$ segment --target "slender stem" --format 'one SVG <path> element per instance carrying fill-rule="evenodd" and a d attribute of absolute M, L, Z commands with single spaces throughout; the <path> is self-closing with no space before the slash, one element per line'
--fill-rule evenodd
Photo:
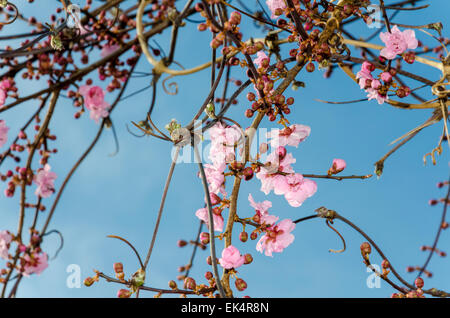
<path fill-rule="evenodd" d="M 147 254 L 144 264 L 143 269 L 144 271 L 147 267 L 151 256 L 158 231 L 161 218 L 164 207 L 166 197 L 168 192 L 169 186 L 171 181 L 178 157 L 180 149 L 180 147 L 176 147 L 175 153 L 173 158 L 172 161 L 166 181 L 163 193 L 161 200 L 160 207 L 158 213 L 157 219 L 153 233 L 152 238 Z"/>

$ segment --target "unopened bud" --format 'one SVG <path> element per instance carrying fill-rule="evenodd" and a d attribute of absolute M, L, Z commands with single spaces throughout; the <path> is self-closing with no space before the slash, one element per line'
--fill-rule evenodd
<path fill-rule="evenodd" d="M 203 233 L 200 233 L 200 239 L 201 243 L 205 245 L 209 243 L 210 241 L 210 237 L 209 233 L 205 232 L 201 232 Z"/>
<path fill-rule="evenodd" d="M 247 287 L 247 284 L 243 279 L 239 278 L 237 280 L 236 278 L 235 284 L 236 288 L 240 291 L 244 291 Z"/>
<path fill-rule="evenodd" d="M 117 297 L 120 298 L 129 298 L 131 295 L 131 291 L 130 291 L 126 289 L 120 289 L 117 294 Z"/>

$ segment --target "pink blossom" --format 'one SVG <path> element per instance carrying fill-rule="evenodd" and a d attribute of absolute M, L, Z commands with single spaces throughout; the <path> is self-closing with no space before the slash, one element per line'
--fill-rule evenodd
<path fill-rule="evenodd" d="M 90 118 L 94 120 L 97 124 L 101 118 L 106 118 L 109 114 L 108 110 L 111 106 L 104 100 L 105 94 L 103 90 L 98 86 L 82 85 L 79 90 L 79 93 L 83 96 L 85 105 L 88 110 L 90 110 Z"/>
<path fill-rule="evenodd" d="M 256 250 L 263 253 L 267 256 L 272 256 L 272 252 L 281 252 L 294 241 L 294 235 L 290 233 L 294 230 L 295 224 L 289 219 L 284 219 L 276 225 L 272 225 L 270 228 L 266 229 L 266 234 L 260 238 L 256 246 Z"/>
<path fill-rule="evenodd" d="M 11 235 L 8 231 L 4 230 L 2 231 L 0 231 L 0 257 L 4 259 L 8 259 L 9 252 L 9 247 L 12 240 L 12 236 Z"/>
<path fill-rule="evenodd" d="M 220 233 L 223 229 L 224 224 L 224 220 L 222 216 L 217 214 L 213 213 L 214 231 L 219 231 Z M 208 209 L 206 208 L 201 208 L 196 211 L 195 215 L 206 224 L 207 224 L 209 228 L 209 220 Z"/>
<path fill-rule="evenodd" d="M 332 165 L 328 171 L 328 173 L 329 175 L 336 174 L 342 171 L 346 168 L 346 164 L 345 160 L 341 159 L 334 159 L 332 163 Z"/>
<path fill-rule="evenodd" d="M 120 46 L 116 44 L 114 44 L 110 45 L 109 43 L 103 46 L 100 54 L 103 58 L 107 56 L 108 56 L 113 53 L 120 48 Z"/>
<path fill-rule="evenodd" d="M 279 183 L 283 182 L 285 176 L 277 172 L 289 173 L 293 173 L 294 171 L 290 164 L 297 162 L 291 153 L 287 153 L 285 157 L 280 160 L 278 155 L 276 152 L 272 152 L 272 153 L 268 155 L 266 165 L 260 168 L 260 172 L 257 173 L 256 176 L 261 182 L 261 189 L 265 194 L 269 194 L 271 190 L 278 186 Z"/>
<path fill-rule="evenodd" d="M 297 124 L 285 128 L 281 130 L 277 129 L 272 129 L 266 136 L 271 139 L 270 143 L 272 147 L 283 146 L 289 145 L 290 146 L 298 147 L 299 143 L 305 140 L 310 134 L 311 128 L 308 126 Z"/>
<path fill-rule="evenodd" d="M 38 186 L 35 192 L 36 195 L 45 198 L 49 197 L 54 191 L 54 181 L 57 177 L 56 173 L 50 171 L 51 168 L 49 164 L 46 164 L 42 170 L 41 168 L 35 177 L 34 176 L 34 181 Z"/>
<path fill-rule="evenodd" d="M 394 26 L 391 31 L 391 33 L 387 32 L 383 33 L 383 31 L 380 35 L 381 40 L 385 43 L 385 48 L 381 50 L 380 55 L 390 60 L 394 59 L 398 54 L 402 54 L 404 52 L 408 49 L 416 49 L 418 45 L 414 30 L 408 29 L 402 32 L 397 26 Z"/>
<path fill-rule="evenodd" d="M 226 269 L 237 268 L 243 265 L 245 261 L 245 260 L 244 256 L 242 256 L 237 248 L 232 245 L 230 245 L 222 251 L 222 256 L 219 260 L 220 265 Z"/>
<path fill-rule="evenodd" d="M 209 156 L 209 158 L 215 166 L 220 166 L 224 163 L 234 160 L 235 156 L 235 145 L 241 137 L 241 133 L 238 127 L 234 125 L 232 126 L 226 126 L 222 123 L 218 122 L 209 130 L 211 142 L 211 146 Z"/>
<path fill-rule="evenodd" d="M 286 7 L 286 5 L 285 0 L 266 0 L 266 3 L 270 10 L 272 14 L 271 17 L 272 19 L 276 19 L 277 17 L 275 14 L 276 10 L 279 9 L 285 9 Z"/>
<path fill-rule="evenodd" d="M 4 120 L 0 120 L 0 149 L 7 141 L 7 136 L 9 129 L 9 127 L 7 127 L 5 122 Z"/>
<path fill-rule="evenodd" d="M 269 58 L 264 51 L 258 51 L 257 54 L 257 58 L 253 60 L 253 63 L 258 66 L 258 68 L 262 67 L 262 64 L 263 60 L 267 59 L 269 62 L 270 60 Z"/>
<path fill-rule="evenodd" d="M 276 216 L 270 215 L 268 213 L 268 209 L 272 207 L 272 203 L 271 202 L 266 200 L 262 202 L 258 203 L 255 202 L 251 194 L 249 194 L 248 199 L 250 203 L 250 205 L 254 208 L 256 213 L 260 218 L 259 224 L 273 224 L 280 219 Z"/>
<path fill-rule="evenodd" d="M 302 205 L 305 200 L 315 194 L 317 190 L 317 186 L 316 182 L 309 179 L 305 179 L 300 173 L 294 173 L 286 176 L 278 182 L 274 190 L 275 194 L 284 195 L 289 204 L 294 207 L 298 207 Z"/>
<path fill-rule="evenodd" d="M 24 266 L 24 271 L 22 272 L 23 276 L 29 277 L 32 274 L 38 274 L 38 275 L 44 271 L 48 266 L 48 257 L 46 253 L 43 252 L 39 253 L 39 254 L 35 253 L 31 255 L 27 254 L 23 257 L 26 262 Z"/>
<path fill-rule="evenodd" d="M 204 169 L 207 181 L 209 186 L 208 187 L 210 193 L 212 193 L 216 194 L 221 193 L 226 196 L 226 193 L 224 185 L 225 180 L 224 171 L 226 167 L 226 163 L 224 163 L 216 165 L 208 164 L 204 164 Z"/>

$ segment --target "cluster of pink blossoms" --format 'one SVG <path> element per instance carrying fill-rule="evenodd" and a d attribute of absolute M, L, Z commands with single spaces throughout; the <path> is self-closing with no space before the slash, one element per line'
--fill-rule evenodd
<path fill-rule="evenodd" d="M 103 89 L 98 86 L 86 85 L 80 86 L 79 92 L 83 97 L 85 106 L 90 112 L 90 118 L 93 119 L 97 124 L 101 118 L 106 118 L 109 114 L 109 108 L 112 106 L 104 100 L 105 96 Z"/>
<path fill-rule="evenodd" d="M 369 100 L 376 99 L 379 104 L 383 104 L 389 98 L 386 91 L 379 90 L 382 88 L 382 84 L 380 80 L 374 78 L 372 74 L 376 67 L 371 63 L 366 60 L 362 65 L 361 70 L 357 73 L 356 77 L 359 81 L 360 88 L 366 90 L 364 91 L 368 93 L 367 96 Z M 381 77 L 385 83 L 390 83 L 392 80 L 392 75 L 388 72 L 382 72 Z"/>
<path fill-rule="evenodd" d="M 41 251 L 40 248 L 34 248 L 32 252 L 27 252 L 27 248 L 24 244 L 19 247 L 20 252 L 25 252 L 26 254 L 20 258 L 21 271 L 22 275 L 27 277 L 33 274 L 39 274 L 43 272 L 48 266 L 48 258 L 47 254 Z M 9 259 L 9 249 L 13 238 L 9 231 L 4 230 L 0 232 L 0 258 L 7 260 Z"/>
<path fill-rule="evenodd" d="M 34 178 L 34 181 L 37 185 L 38 186 L 35 192 L 36 195 L 41 197 L 46 198 L 52 195 L 54 191 L 54 181 L 57 177 L 56 173 L 50 171 L 51 168 L 49 164 L 46 164 L 43 169 L 40 169 L 37 174 Z"/>
<path fill-rule="evenodd" d="M 222 201 L 218 195 L 220 194 L 225 196 L 228 193 L 226 193 L 224 184 L 225 180 L 224 172 L 227 166 L 227 163 L 235 160 L 235 146 L 241 137 L 241 133 L 237 126 L 227 126 L 219 122 L 218 122 L 209 130 L 211 142 L 209 157 L 212 163 L 203 165 L 205 172 L 212 203 L 214 206 Z M 216 207 L 213 209 L 214 231 L 222 231 L 224 223 L 224 220 L 221 214 L 223 209 Z M 195 215 L 209 226 L 208 212 L 207 208 L 202 208 L 196 211 Z"/>
<path fill-rule="evenodd" d="M 9 127 L 7 127 L 5 122 L 4 120 L 0 120 L 0 148 L 4 146 L 7 141 L 7 136 L 9 129 Z"/>
<path fill-rule="evenodd" d="M 369 100 L 376 99 L 380 105 L 390 98 L 387 94 L 392 82 L 392 77 L 396 73 L 394 69 L 391 69 L 390 72 L 385 71 L 376 79 L 372 74 L 376 67 L 371 63 L 367 61 L 362 64 L 361 70 L 357 73 L 356 77 L 359 81 L 360 88 L 366 91 Z M 380 54 L 381 58 L 391 60 L 395 59 L 398 55 L 402 55 L 407 49 L 415 49 L 418 45 L 418 40 L 416 39 L 414 30 L 410 30 L 400 31 L 398 27 L 394 26 L 390 32 L 381 33 L 380 36 L 381 40 L 385 43 L 385 47 L 381 50 Z M 402 98 L 407 97 L 410 93 L 410 88 L 403 86 L 396 90 L 397 96 Z M 414 62 L 415 56 L 413 52 L 403 54 L 403 56 L 406 62 L 410 64 Z"/>
<path fill-rule="evenodd" d="M 291 153 L 287 153 L 285 146 L 287 145 L 291 146 L 298 147 L 299 143 L 305 140 L 310 133 L 310 127 L 302 125 L 295 124 L 282 130 L 277 129 L 269 133 L 267 137 L 271 139 L 270 144 L 276 150 L 267 156 L 267 160 L 265 164 L 255 176 L 261 181 L 261 189 L 265 194 L 269 194 L 273 190 L 276 195 L 284 195 L 289 204 L 294 207 L 299 207 L 308 198 L 315 194 L 317 190 L 317 184 L 312 180 L 304 178 L 301 174 L 295 172 L 291 165 L 297 161 Z"/>

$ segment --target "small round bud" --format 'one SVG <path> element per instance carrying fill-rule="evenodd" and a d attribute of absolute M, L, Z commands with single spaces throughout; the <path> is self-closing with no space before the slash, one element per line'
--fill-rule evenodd
<path fill-rule="evenodd" d="M 212 279 L 213 277 L 213 273 L 209 271 L 208 270 L 205 274 L 205 277 L 208 281 Z"/>
<path fill-rule="evenodd" d="M 244 231 L 240 233 L 239 237 L 240 241 L 245 242 L 248 240 L 248 233 Z"/>
<path fill-rule="evenodd" d="M 244 264 L 248 264 L 252 263 L 253 259 L 253 258 L 251 254 L 245 254 L 244 257 L 245 261 Z"/>
<path fill-rule="evenodd" d="M 126 289 L 120 289 L 117 294 L 117 297 L 120 298 L 129 298 L 131 295 L 131 291 L 130 291 Z"/>
<path fill-rule="evenodd" d="M 122 273 L 123 271 L 123 264 L 119 262 L 118 263 L 114 263 L 113 266 L 115 274 L 116 273 Z"/>
<path fill-rule="evenodd" d="M 92 277 L 88 277 L 83 281 L 85 282 L 83 282 L 85 286 L 90 287 L 95 282 L 93 278 Z"/>
<path fill-rule="evenodd" d="M 362 243 L 360 247 L 361 251 L 361 252 L 363 255 L 370 254 L 371 252 L 371 247 L 369 243 L 367 242 L 363 242 L 365 243 Z"/>
<path fill-rule="evenodd" d="M 312 63 L 308 63 L 306 66 L 306 67 L 307 72 L 311 72 L 310 73 L 315 71 L 315 65 Z"/>
<path fill-rule="evenodd" d="M 246 167 L 242 172 L 243 175 L 245 180 L 247 181 L 252 179 L 254 174 L 253 169 L 250 167 Z"/>
<path fill-rule="evenodd" d="M 190 277 L 186 277 L 184 281 L 184 284 L 185 288 L 192 290 L 194 290 L 196 287 L 196 283 L 194 279 Z"/>
<path fill-rule="evenodd" d="M 170 280 L 168 285 L 170 285 L 168 286 L 172 289 L 177 289 L 177 285 L 175 281 L 174 280 Z"/>
<path fill-rule="evenodd" d="M 235 284 L 236 288 L 240 291 L 244 291 L 247 287 L 247 284 L 243 279 L 239 278 L 237 280 L 236 278 Z"/>
<path fill-rule="evenodd" d="M 205 232 L 202 232 L 200 235 L 200 239 L 201 243 L 205 245 L 209 243 L 210 241 L 210 237 L 209 233 Z"/>
<path fill-rule="evenodd" d="M 184 240 L 178 240 L 177 244 L 179 248 L 180 247 L 183 247 L 187 245 L 187 242 Z"/>
<path fill-rule="evenodd" d="M 415 281 L 415 283 L 414 281 L 416 287 L 421 289 L 422 287 L 423 289 L 424 283 L 424 282 L 422 278 L 420 277 L 418 277 Z"/>

